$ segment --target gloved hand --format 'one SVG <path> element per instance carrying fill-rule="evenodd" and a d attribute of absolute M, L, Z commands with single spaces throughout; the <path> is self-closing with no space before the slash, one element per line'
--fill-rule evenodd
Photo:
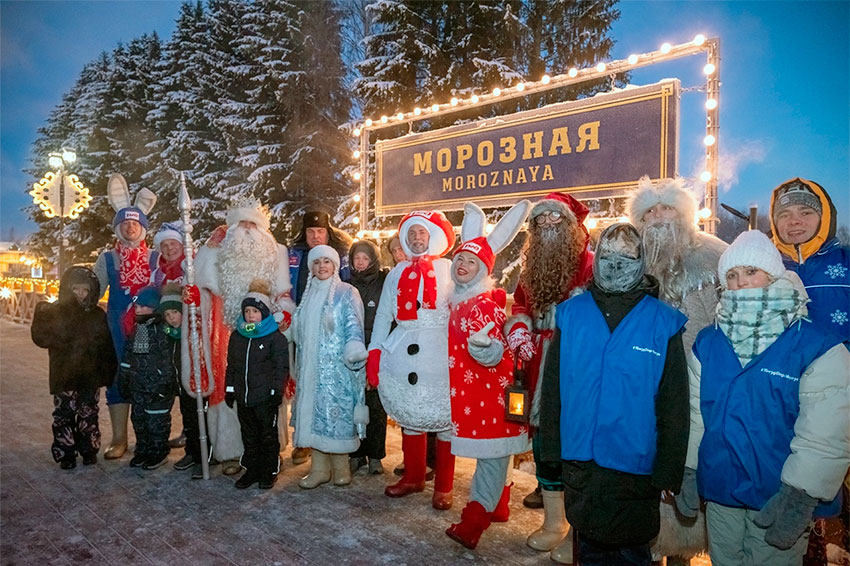
<path fill-rule="evenodd" d="M 468 338 L 468 349 L 469 353 L 477 362 L 486 367 L 493 367 L 501 361 L 504 351 L 504 347 L 500 341 L 494 340 L 489 336 L 489 332 L 494 328 L 495 322 L 489 322 L 485 327 Z"/>
<path fill-rule="evenodd" d="M 224 401 L 229 408 L 233 408 L 235 401 L 236 397 L 234 392 L 226 392 L 225 394 Z"/>
<path fill-rule="evenodd" d="M 292 314 L 287 311 L 281 311 L 282 317 L 278 324 L 278 329 L 280 332 L 284 332 L 290 327 L 292 319 Z"/>
<path fill-rule="evenodd" d="M 674 499 L 676 507 L 680 514 L 688 518 L 696 518 L 700 507 L 700 499 L 698 494 L 696 470 L 686 467 L 684 471 L 680 492 L 675 495 Z"/>
<path fill-rule="evenodd" d="M 368 352 L 366 367 L 367 382 L 371 387 L 376 388 L 379 383 L 379 373 L 381 353 L 381 349 L 373 349 Z"/>
<path fill-rule="evenodd" d="M 368 352 L 364 344 L 359 341 L 351 341 L 345 345 L 343 353 L 343 362 L 347 368 L 353 371 L 357 371 L 363 368 L 363 362 L 368 359 Z"/>
<path fill-rule="evenodd" d="M 809 496 L 804 491 L 782 483 L 779 492 L 768 501 L 754 519 L 754 523 L 759 527 L 766 529 L 764 537 L 765 542 L 781 550 L 786 550 L 792 547 L 811 523 L 814 511 L 818 503 L 817 499 Z"/>
<path fill-rule="evenodd" d="M 526 327 L 521 326 L 514 329 L 507 337 L 508 344 L 512 351 L 518 352 L 519 356 L 522 360 L 527 362 L 531 360 L 537 351 L 531 339 L 531 334 Z"/>
<path fill-rule="evenodd" d="M 186 285 L 184 288 L 182 297 L 184 304 L 198 306 L 200 305 L 200 293 L 199 288 L 195 285 Z"/>

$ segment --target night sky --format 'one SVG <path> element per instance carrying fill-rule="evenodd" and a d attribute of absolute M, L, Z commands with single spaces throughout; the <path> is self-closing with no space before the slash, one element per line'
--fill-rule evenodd
<path fill-rule="evenodd" d="M 850 225 L 850 143 L 847 136 L 850 119 L 850 78 L 848 58 L 850 11 L 848 2 L 669 2 L 629 1 L 618 4 L 622 14 L 610 33 L 616 42 L 611 58 L 624 59 L 630 54 L 657 50 L 663 42 L 685 43 L 698 33 L 721 38 L 720 100 L 721 201 L 743 210 L 753 203 L 766 210 L 771 189 L 788 178 L 799 176 L 817 181 L 831 194 L 839 211 L 841 225 Z M 1 0 L 0 9 L 0 239 L 7 239 L 12 228 L 17 239 L 36 229 L 21 208 L 33 205 L 27 192 L 35 179 L 23 173 L 36 132 L 66 91 L 74 84 L 83 65 L 101 53 L 144 33 L 157 32 L 164 41 L 170 36 L 181 3 L 169 1 L 68 1 L 38 2 Z M 703 168 L 704 93 L 687 91 L 682 98 L 679 174 L 695 178 Z M 704 85 L 701 69 L 706 60 L 700 55 L 634 72 L 631 82 L 644 85 L 665 78 L 680 78 L 684 88 Z M 106 187 L 91 187 L 101 193 Z"/>

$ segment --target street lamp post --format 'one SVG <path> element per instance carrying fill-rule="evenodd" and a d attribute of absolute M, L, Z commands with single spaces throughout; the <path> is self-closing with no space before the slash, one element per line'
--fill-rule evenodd
<path fill-rule="evenodd" d="M 76 162 L 77 156 L 74 151 L 63 148 L 61 152 L 53 152 L 48 155 L 48 162 L 51 168 L 58 171 L 48 171 L 39 182 L 33 185 L 33 189 L 29 193 L 33 198 L 34 203 L 38 205 L 48 218 L 59 216 L 60 221 L 58 257 L 57 262 L 58 274 L 61 278 L 64 265 L 64 251 L 68 244 L 65 234 L 65 217 L 76 219 L 82 211 L 88 207 L 91 200 L 88 189 L 81 183 L 76 175 L 66 173 L 66 166 Z"/>

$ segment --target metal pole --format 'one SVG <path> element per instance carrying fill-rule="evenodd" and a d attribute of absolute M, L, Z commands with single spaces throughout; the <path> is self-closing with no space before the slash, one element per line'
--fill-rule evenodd
<path fill-rule="evenodd" d="M 749 230 L 758 230 L 758 204 L 754 205 L 751 205 L 749 209 Z"/>
<path fill-rule="evenodd" d="M 59 214 L 60 220 L 59 241 L 57 267 L 57 279 L 61 279 L 63 272 L 64 241 L 65 237 L 65 195 L 64 180 L 65 172 L 63 160 L 60 170 L 59 201 Z"/>
<path fill-rule="evenodd" d="M 706 85 L 707 100 L 714 100 L 716 104 L 713 108 L 706 108 L 706 136 L 713 136 L 714 142 L 706 147 L 706 171 L 710 174 L 710 178 L 705 185 L 705 206 L 711 210 L 711 215 L 705 222 L 705 231 L 710 234 L 716 234 L 718 221 L 717 214 L 718 192 L 719 120 L 719 38 L 707 39 L 707 63 L 714 66 L 714 71 L 708 75 Z"/>
<path fill-rule="evenodd" d="M 360 155 L 360 169 L 361 173 L 360 186 L 360 231 L 366 231 L 368 224 L 368 160 L 369 138 L 369 131 L 364 128 L 361 132 L 359 143 Z"/>
<path fill-rule="evenodd" d="M 195 377 L 195 391 L 197 411 L 199 426 L 199 437 L 203 475 L 203 479 L 209 480 L 209 456 L 207 442 L 207 430 L 205 417 L 200 358 L 200 344 L 196 305 L 192 302 L 188 307 L 191 347 L 191 361 L 192 373 Z M 184 251 L 186 266 L 186 285 L 194 285 L 194 267 L 193 248 L 191 232 L 193 228 L 190 217 L 191 203 L 186 186 L 184 175 L 181 171 L 181 182 L 178 206 L 181 213 L 184 230 Z"/>

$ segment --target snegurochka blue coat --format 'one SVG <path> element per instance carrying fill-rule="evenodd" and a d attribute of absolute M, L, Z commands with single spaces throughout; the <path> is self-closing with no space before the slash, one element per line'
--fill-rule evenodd
<path fill-rule="evenodd" d="M 670 339 L 682 330 L 687 319 L 684 315 L 648 294 L 625 316 L 612 333 L 590 293 L 585 293 L 558 305 L 556 320 L 560 333 L 561 453 L 562 460 L 593 461 L 599 466 L 631 474 L 652 475 L 656 454 L 656 396 L 663 372 Z M 576 332 L 582 332 L 582 340 L 575 340 Z"/>

